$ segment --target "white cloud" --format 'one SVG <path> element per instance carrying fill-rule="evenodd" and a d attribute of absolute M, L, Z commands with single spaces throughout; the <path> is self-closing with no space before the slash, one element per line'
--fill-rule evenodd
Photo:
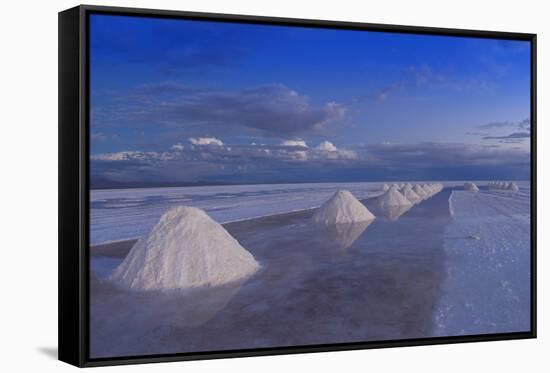
<path fill-rule="evenodd" d="M 133 160 L 146 161 L 155 160 L 160 158 L 160 154 L 156 152 L 130 151 L 119 151 L 121 152 L 99 154 L 91 156 L 91 160 L 108 161 L 135 161 Z"/>
<path fill-rule="evenodd" d="M 326 151 L 332 151 L 330 152 L 336 151 L 338 150 L 334 144 L 328 141 L 323 141 L 323 142 L 319 144 L 316 148 L 317 150 Z"/>
<path fill-rule="evenodd" d="M 289 157 L 290 155 L 291 159 L 302 161 L 304 161 L 308 159 L 308 152 L 306 151 L 292 151 L 294 152 L 289 152 L 288 155 Z"/>
<path fill-rule="evenodd" d="M 189 141 L 194 145 L 213 145 L 222 146 L 224 145 L 222 141 L 216 138 L 210 137 L 201 137 L 197 138 L 189 138 Z"/>
<path fill-rule="evenodd" d="M 180 143 L 176 143 L 178 144 L 174 144 L 170 149 L 174 151 L 183 151 L 184 149 L 184 145 Z"/>
<path fill-rule="evenodd" d="M 326 159 L 341 160 L 358 160 L 359 156 L 355 151 L 351 150 L 347 150 L 337 149 L 339 150 L 329 152 L 325 152 L 323 153 L 327 156 L 323 157 Z"/>
<path fill-rule="evenodd" d="M 305 141 L 300 139 L 295 139 L 297 140 L 283 140 L 281 143 L 281 145 L 286 146 L 294 146 L 299 147 L 308 148 L 308 146 Z"/>

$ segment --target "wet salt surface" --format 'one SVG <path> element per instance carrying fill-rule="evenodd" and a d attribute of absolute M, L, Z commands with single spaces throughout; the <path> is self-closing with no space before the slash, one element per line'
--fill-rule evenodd
<path fill-rule="evenodd" d="M 373 200 L 364 202 L 378 218 L 369 223 L 347 224 L 330 227 L 316 225 L 311 222 L 312 210 L 226 224 L 226 228 L 262 265 L 262 270 L 246 281 L 222 287 L 197 289 L 169 293 L 124 291 L 101 279 L 123 258 L 133 243 L 119 244 L 111 250 L 109 245 L 92 249 L 91 305 L 90 309 L 91 357 L 121 356 L 290 346 L 427 337 L 432 336 L 434 329 L 434 310 L 441 295 L 446 273 L 446 258 L 443 246 L 445 229 L 450 220 L 448 201 L 451 190 L 445 190 L 409 210 L 378 211 Z"/>
<path fill-rule="evenodd" d="M 522 188 L 519 193 L 488 191 L 486 187 L 476 194 L 456 189 L 449 200 L 453 216 L 452 224 L 448 225 L 445 233 L 446 273 L 443 285 L 444 291 L 435 309 L 435 319 L 436 323 L 434 332 L 435 336 L 480 334 L 512 332 L 524 332 L 530 330 L 530 293 L 531 289 L 530 258 L 530 196 L 528 188 Z"/>

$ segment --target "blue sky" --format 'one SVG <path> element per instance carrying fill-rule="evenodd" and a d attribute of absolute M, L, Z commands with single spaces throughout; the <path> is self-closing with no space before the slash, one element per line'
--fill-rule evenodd
<path fill-rule="evenodd" d="M 525 179 L 529 177 L 530 52 L 528 42 L 469 38 L 196 21 L 92 15 L 90 25 L 91 127 L 91 180 L 119 182 L 231 182 L 356 181 L 422 179 Z"/>

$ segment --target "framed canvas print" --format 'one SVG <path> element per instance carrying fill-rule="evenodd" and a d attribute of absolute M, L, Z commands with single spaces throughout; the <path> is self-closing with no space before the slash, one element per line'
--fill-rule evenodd
<path fill-rule="evenodd" d="M 59 13 L 59 358 L 76 366 L 89 366 L 527 338 L 536 337 L 536 166 L 536 35 L 528 34 L 87 6 L 81 6 Z"/>

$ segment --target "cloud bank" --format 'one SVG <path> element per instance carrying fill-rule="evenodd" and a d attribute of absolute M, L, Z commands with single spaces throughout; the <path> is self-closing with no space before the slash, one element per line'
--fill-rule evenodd
<path fill-rule="evenodd" d="M 342 119 L 347 110 L 345 105 L 334 102 L 329 102 L 320 105 L 312 103 L 308 97 L 280 84 L 267 85 L 235 91 L 208 89 L 197 89 L 184 85 L 169 83 L 143 86 L 123 94 L 119 93 L 107 103 L 103 105 L 97 104 L 93 117 L 98 124 L 107 125 L 119 125 L 123 123 L 134 126 L 138 125 L 158 125 L 163 127 L 185 129 L 189 132 L 203 132 L 209 129 L 230 133 L 232 128 L 239 127 L 240 132 L 276 138 L 291 138 L 302 134 L 321 133 L 330 125 Z"/>
<path fill-rule="evenodd" d="M 522 139 L 526 139 L 530 138 L 530 133 L 528 132 L 515 132 L 508 135 L 500 136 L 486 136 L 482 139 L 489 140 L 493 139 L 498 140 L 507 140 Z"/>
<path fill-rule="evenodd" d="M 499 177 L 504 178 L 528 178 L 530 154 L 520 149 L 452 143 L 439 143 L 431 142 L 411 144 L 366 144 L 344 149 L 337 148 L 332 142 L 325 141 L 314 147 L 309 147 L 300 139 L 278 145 L 248 145 L 226 144 L 220 139 L 205 138 L 195 139 L 188 144 L 177 143 L 165 152 L 128 151 L 95 155 L 91 157 L 93 176 L 99 180 L 126 181 L 141 181 L 154 180 L 195 182 L 200 181 L 235 182 L 241 183 L 262 182 L 343 181 L 391 180 L 402 179 L 454 179 L 458 176 L 467 179 Z"/>
<path fill-rule="evenodd" d="M 224 145 L 222 141 L 216 138 L 208 137 L 204 138 L 198 137 L 200 138 L 190 138 L 189 141 L 194 145 L 213 145 L 222 146 Z"/>
<path fill-rule="evenodd" d="M 484 140 L 497 140 L 504 143 L 522 143 L 526 140 L 530 139 L 531 135 L 531 122 L 529 118 L 519 121 L 512 121 L 494 122 L 481 125 L 477 127 L 492 133 L 483 133 L 481 139 Z M 503 130 L 507 130 L 508 133 L 502 134 Z"/>

